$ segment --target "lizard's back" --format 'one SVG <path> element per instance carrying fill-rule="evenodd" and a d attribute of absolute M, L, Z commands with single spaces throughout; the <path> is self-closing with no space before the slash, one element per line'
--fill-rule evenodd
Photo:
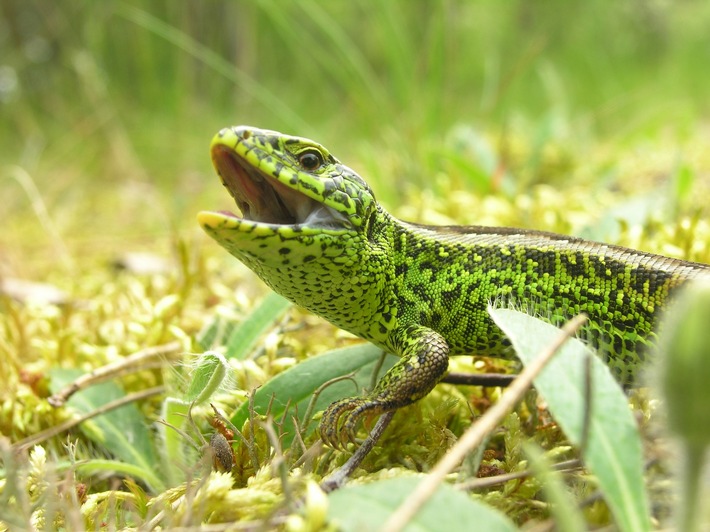
<path fill-rule="evenodd" d="M 400 308 L 406 310 L 400 321 L 426 324 L 447 338 L 452 354 L 510 355 L 507 342 L 487 314 L 486 305 L 512 305 L 557 324 L 581 312 L 586 313 L 591 319 L 585 337 L 607 360 L 611 368 L 623 383 L 632 382 L 638 366 L 643 360 L 645 347 L 653 341 L 660 314 L 671 304 L 674 290 L 692 279 L 710 279 L 710 266 L 551 233 L 492 227 L 432 227 L 401 222 L 401 232 L 394 238 L 398 264 L 407 263 L 397 273 Z"/>

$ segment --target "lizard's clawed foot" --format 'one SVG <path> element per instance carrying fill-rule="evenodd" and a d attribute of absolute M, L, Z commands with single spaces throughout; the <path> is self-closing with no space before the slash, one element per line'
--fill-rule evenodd
<path fill-rule="evenodd" d="M 325 410 L 319 426 L 322 441 L 335 449 L 344 450 L 348 442 L 356 443 L 356 427 L 363 416 L 383 413 L 392 408 L 387 408 L 387 404 L 376 400 L 365 398 L 346 398 L 333 403 Z"/>
<path fill-rule="evenodd" d="M 320 435 L 324 443 L 336 449 L 344 449 L 348 441 L 355 443 L 355 430 L 360 419 L 365 415 L 378 415 L 412 404 L 428 394 L 445 373 L 448 367 L 448 345 L 440 334 L 426 327 L 415 325 L 410 325 L 396 330 L 392 335 L 393 351 L 401 354 L 401 358 L 379 381 L 373 390 L 365 397 L 342 399 L 331 404 L 324 413 L 320 425 Z"/>

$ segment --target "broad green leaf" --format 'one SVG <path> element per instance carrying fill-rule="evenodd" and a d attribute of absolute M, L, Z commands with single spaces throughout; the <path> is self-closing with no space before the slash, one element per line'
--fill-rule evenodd
<path fill-rule="evenodd" d="M 620 529 L 632 532 L 650 530 L 649 505 L 644 485 L 641 442 L 636 424 L 628 406 L 628 400 L 606 365 L 579 340 L 569 339 L 535 381 L 535 387 L 546 400 L 551 413 L 572 443 L 579 445 L 582 438 L 585 413 L 584 383 L 585 357 L 589 354 L 591 358 L 592 403 L 588 438 L 583 456 L 586 464 L 596 476 L 600 487 Z M 491 316 L 512 342 L 517 355 L 527 365 L 551 343 L 560 332 L 557 328 L 521 312 L 507 309 L 489 309 Z"/>
<path fill-rule="evenodd" d="M 668 424 L 671 431 L 689 445 L 701 449 L 710 446 L 710 389 L 708 385 L 710 378 L 710 346 L 708 328 L 710 321 L 710 282 L 697 282 L 691 287 L 682 291 L 673 309 L 665 315 L 662 327 L 663 332 L 658 349 L 661 364 L 657 371 L 657 381 L 663 398 L 668 418 Z"/>
<path fill-rule="evenodd" d="M 160 490 L 164 487 L 154 474 L 154 467 L 157 462 L 147 421 L 135 404 L 127 404 L 80 424 L 81 431 L 93 441 L 103 447 L 114 456 L 145 471 L 141 478 L 145 480 L 152 479 L 151 486 L 154 490 Z M 124 391 L 115 383 L 109 381 L 92 386 L 73 395 L 66 404 L 83 415 L 92 412 L 110 402 L 125 396 Z M 51 370 L 51 389 L 54 394 L 83 374 L 80 370 L 58 369 Z"/>
<path fill-rule="evenodd" d="M 420 476 L 394 478 L 362 485 L 347 486 L 329 494 L 328 520 L 344 532 L 380 531 L 383 524 L 392 513 L 417 486 L 422 481 Z M 514 524 L 506 517 L 493 508 L 472 499 L 467 495 L 445 484 L 440 486 L 407 526 L 405 531 L 428 531 L 467 532 L 473 530 L 492 532 L 517 530 Z"/>
<path fill-rule="evenodd" d="M 273 292 L 269 292 L 243 321 L 235 325 L 232 319 L 218 314 L 201 330 L 197 337 L 198 342 L 206 351 L 222 344 L 226 344 L 226 358 L 245 359 L 253 350 L 260 337 L 270 329 L 283 315 L 292 304 L 288 300 Z"/>
<path fill-rule="evenodd" d="M 305 360 L 274 377 L 257 390 L 254 397 L 254 408 L 257 415 L 265 415 L 271 402 L 271 415 L 277 420 L 283 414 L 287 403 L 292 414 L 297 409 L 301 425 L 310 400 L 314 392 L 323 384 L 332 379 L 356 371 L 354 378 L 356 385 L 350 379 L 337 382 L 327 387 L 320 393 L 313 413 L 322 410 L 334 401 L 344 397 L 357 396 L 362 388 L 370 385 L 373 371 L 383 351 L 368 342 L 353 346 L 334 350 Z M 241 428 L 249 416 L 249 403 L 246 402 L 236 411 L 231 420 L 237 428 Z M 293 425 L 289 415 L 285 425 L 286 435 L 283 445 L 288 446 L 293 436 Z M 396 362 L 396 357 L 388 356 L 380 371 L 380 375 Z"/>

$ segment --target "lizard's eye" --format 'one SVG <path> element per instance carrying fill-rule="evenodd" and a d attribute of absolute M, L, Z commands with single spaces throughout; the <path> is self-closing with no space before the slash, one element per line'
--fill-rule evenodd
<path fill-rule="evenodd" d="M 319 151 L 313 149 L 305 150 L 298 155 L 298 161 L 302 168 L 307 171 L 313 171 L 319 168 L 323 163 L 323 158 Z"/>

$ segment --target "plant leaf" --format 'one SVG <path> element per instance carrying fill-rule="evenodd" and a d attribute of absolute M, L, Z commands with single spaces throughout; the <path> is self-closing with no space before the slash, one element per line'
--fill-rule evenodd
<path fill-rule="evenodd" d="M 184 395 L 183 402 L 190 403 L 201 404 L 209 400 L 214 393 L 220 388 L 230 369 L 229 365 L 225 358 L 220 353 L 213 351 L 208 351 L 201 354 L 197 362 L 192 368 L 192 372 L 189 384 L 187 390 Z"/>
<path fill-rule="evenodd" d="M 420 476 L 393 478 L 363 485 L 352 485 L 333 492 L 329 496 L 328 519 L 344 532 L 379 530 L 390 515 L 416 487 L 422 481 Z M 513 523 L 506 517 L 491 507 L 472 499 L 463 493 L 443 483 L 405 529 L 409 531 L 444 531 L 451 532 L 477 530 L 492 532 L 517 530 Z"/>
<path fill-rule="evenodd" d="M 562 347 L 558 353 L 535 380 L 535 387 L 547 401 L 549 410 L 571 442 L 577 445 L 581 443 L 585 413 L 584 385 L 585 357 L 591 355 L 591 370 L 592 400 L 589 431 L 583 456 L 586 464 L 594 474 L 620 529 L 631 532 L 650 530 L 649 505 L 644 485 L 641 442 L 636 424 L 628 406 L 628 400 L 606 365 L 579 340 L 570 338 Z M 528 365 L 560 333 L 556 327 L 518 311 L 507 309 L 489 309 L 492 318 L 513 343 L 517 356 Z"/>
<path fill-rule="evenodd" d="M 162 484 L 155 475 L 154 466 L 157 462 L 147 421 L 135 404 L 127 404 L 80 424 L 81 431 L 90 439 L 103 447 L 114 456 L 145 471 L 141 478 L 149 482 L 154 491 L 163 489 Z M 110 402 L 125 396 L 125 392 L 115 383 L 110 381 L 95 385 L 74 394 L 66 404 L 82 414 L 90 413 Z M 54 394 L 83 374 L 80 370 L 56 368 L 50 371 L 51 381 L 50 388 Z"/>
<path fill-rule="evenodd" d="M 257 390 L 254 396 L 254 409 L 257 415 L 265 415 L 271 402 L 271 415 L 277 420 L 283 414 L 288 403 L 290 409 L 296 407 L 301 425 L 309 402 L 314 392 L 324 383 L 334 378 L 356 371 L 354 378 L 357 388 L 351 380 L 344 380 L 333 384 L 323 389 L 317 400 L 314 412 L 321 410 L 340 398 L 357 395 L 363 387 L 369 386 L 374 369 L 383 351 L 370 343 L 364 343 L 334 350 L 305 360 L 274 377 Z M 241 428 L 249 416 L 249 403 L 245 402 L 234 414 L 231 421 L 237 428 Z M 293 436 L 293 424 L 289 416 L 284 425 L 286 433 L 283 446 L 288 446 Z M 395 363 L 397 358 L 389 355 L 380 371 L 380 375 Z"/>

